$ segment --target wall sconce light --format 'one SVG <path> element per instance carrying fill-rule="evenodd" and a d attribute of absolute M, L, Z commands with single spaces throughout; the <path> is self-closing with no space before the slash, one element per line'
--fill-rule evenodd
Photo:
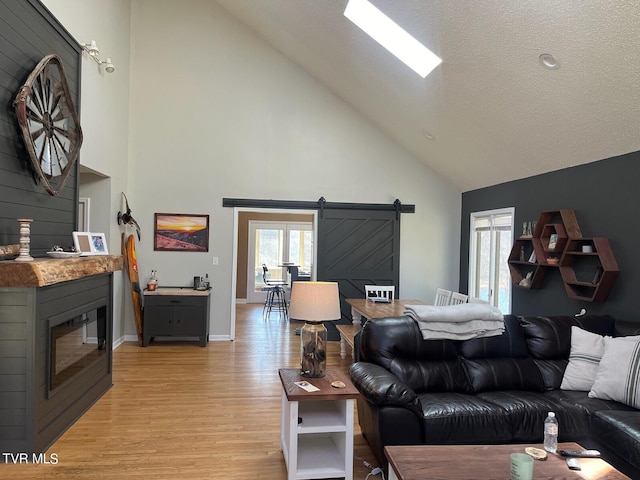
<path fill-rule="evenodd" d="M 90 58 L 100 65 L 104 65 L 104 68 L 107 73 L 112 73 L 115 71 L 115 67 L 110 58 L 107 56 L 106 61 L 102 61 L 98 56 L 100 52 L 94 39 L 90 43 L 80 42 L 81 47 L 87 52 Z"/>

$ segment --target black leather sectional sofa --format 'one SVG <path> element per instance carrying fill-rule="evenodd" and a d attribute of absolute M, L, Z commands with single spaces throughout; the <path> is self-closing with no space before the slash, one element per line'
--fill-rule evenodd
<path fill-rule="evenodd" d="M 620 403 L 588 397 L 588 392 L 560 390 L 571 347 L 571 326 L 575 325 L 587 331 L 615 337 L 640 334 L 640 323 L 616 321 L 610 316 L 505 317 L 505 333 L 500 336 L 461 341 L 447 340 L 424 340 L 414 319 L 406 316 L 368 321 L 356 337 L 355 360 L 349 371 L 353 382 L 361 394 L 358 400 L 358 418 L 363 433 L 381 464 L 387 465 L 383 450 L 385 445 L 542 443 L 543 423 L 548 411 L 555 411 L 559 421 L 559 441 L 575 441 L 587 448 L 599 449 L 607 461 L 632 478 L 640 478 L 640 411 Z"/>

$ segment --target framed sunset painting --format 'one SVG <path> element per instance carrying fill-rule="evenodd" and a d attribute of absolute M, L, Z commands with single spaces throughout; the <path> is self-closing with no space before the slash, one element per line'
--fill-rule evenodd
<path fill-rule="evenodd" d="M 154 225 L 154 250 L 159 251 L 177 251 L 208 252 L 209 240 L 209 215 L 180 214 L 162 213 L 156 213 Z"/>

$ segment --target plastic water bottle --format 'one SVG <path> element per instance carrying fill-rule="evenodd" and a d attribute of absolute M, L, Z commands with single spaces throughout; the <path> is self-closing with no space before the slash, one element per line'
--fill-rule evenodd
<path fill-rule="evenodd" d="M 544 449 L 549 452 L 555 453 L 557 449 L 558 437 L 558 422 L 554 412 L 549 412 L 544 422 Z"/>

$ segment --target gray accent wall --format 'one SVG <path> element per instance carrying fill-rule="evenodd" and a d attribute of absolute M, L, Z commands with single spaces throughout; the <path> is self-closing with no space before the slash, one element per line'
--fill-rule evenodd
<path fill-rule="evenodd" d="M 460 291 L 468 292 L 469 220 L 471 212 L 507 207 L 515 207 L 515 236 L 522 234 L 522 222 L 536 220 L 541 211 L 569 208 L 574 210 L 584 237 L 608 237 L 620 269 L 620 274 L 607 300 L 602 303 L 587 302 L 570 299 L 566 293 L 558 269 L 549 269 L 540 290 L 527 290 L 514 287 L 512 291 L 512 313 L 516 315 L 572 315 L 584 308 L 591 314 L 605 313 L 621 319 L 640 322 L 640 310 L 638 306 L 638 288 L 640 284 L 640 219 L 638 213 L 640 194 L 640 151 L 591 163 L 464 193 L 462 200 L 460 263 Z"/>
<path fill-rule="evenodd" d="M 15 96 L 39 61 L 48 54 L 55 53 L 61 56 L 75 107 L 79 112 L 80 84 L 80 47 L 41 3 L 35 0 L 0 0 L 0 119 L 0 245 L 19 244 L 19 228 L 16 218 L 30 218 L 34 220 L 31 229 L 31 251 L 33 256 L 43 256 L 53 245 L 70 246 L 71 232 L 75 229 L 77 212 L 77 165 L 67 180 L 64 188 L 58 196 L 51 197 L 42 186 L 35 184 L 33 172 L 20 133 L 13 106 Z"/>

